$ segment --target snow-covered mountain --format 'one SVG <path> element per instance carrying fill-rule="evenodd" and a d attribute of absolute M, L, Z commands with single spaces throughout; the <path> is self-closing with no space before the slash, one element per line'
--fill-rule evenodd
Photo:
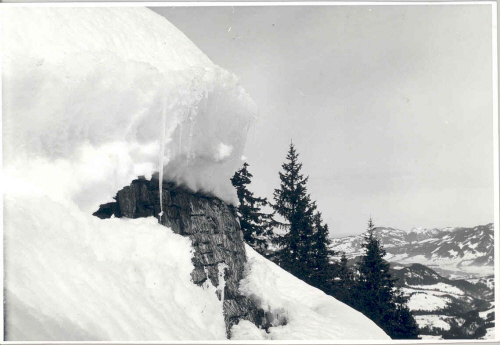
<path fill-rule="evenodd" d="M 332 239 L 332 250 L 345 252 L 348 257 L 354 257 L 360 255 L 363 249 L 362 246 L 366 232 L 358 235 Z M 407 243 L 406 239 L 407 233 L 402 230 L 392 228 L 380 227 L 376 227 L 374 232 L 381 241 L 385 248 L 388 248 L 403 245 Z"/>
<path fill-rule="evenodd" d="M 406 240 L 410 242 L 416 242 L 431 238 L 437 237 L 439 233 L 444 232 L 450 232 L 454 230 L 455 228 L 448 227 L 446 228 L 434 228 L 430 229 L 422 228 L 412 228 L 410 232 L 406 234 Z"/>
<path fill-rule="evenodd" d="M 494 261 L 493 257 L 494 245 L 493 237 L 494 233 L 493 223 L 469 228 L 462 227 L 437 229 L 414 229 L 408 233 L 398 229 L 379 227 L 375 229 L 375 235 L 379 237 L 387 252 L 386 259 L 391 262 L 403 264 L 420 263 L 436 269 L 441 273 L 449 276 L 466 275 L 480 276 L 492 274 Z M 356 235 L 332 240 L 332 249 L 345 252 L 349 258 L 353 258 L 362 254 L 364 250 L 361 246 L 365 234 Z"/>
<path fill-rule="evenodd" d="M 233 74 L 215 65 L 186 37 L 162 17 L 145 8 L 135 7 L 32 7 L 2 8 L 3 117 L 4 253 L 5 339 L 11 341 L 124 341 L 226 340 L 225 302 L 236 299 L 235 289 L 259 307 L 270 326 L 266 331 L 246 319 L 230 325 L 232 339 L 341 340 L 389 340 L 388 336 L 374 323 L 357 311 L 299 280 L 244 246 L 240 231 L 219 231 L 226 221 L 239 224 L 231 213 L 225 211 L 236 193 L 228 180 L 240 164 L 248 128 L 255 114 L 254 103 L 244 91 Z M 138 176 L 149 175 L 164 168 L 164 179 L 181 184 L 192 192 L 203 191 L 225 206 L 211 213 L 200 212 L 199 204 L 186 196 L 182 203 L 170 193 L 149 193 L 146 184 L 137 189 L 128 188 L 129 195 L 120 206 L 121 216 L 134 215 L 136 204 L 126 204 L 131 200 L 141 200 L 146 218 L 118 218 L 100 219 L 91 215 L 103 203 L 109 203 L 117 192 Z M 231 249 L 237 240 L 245 260 L 236 260 L 246 266 L 240 271 L 230 265 L 220 265 L 220 255 L 236 255 Z M 157 224 L 160 217 L 170 217 L 180 223 L 177 229 Z M 189 203 L 189 215 L 180 220 L 177 208 Z M 212 231 L 194 234 L 194 228 L 203 230 L 208 221 Z M 214 244 L 223 244 L 219 250 L 213 250 Z M 181 234 L 193 234 L 194 240 Z"/>
<path fill-rule="evenodd" d="M 403 292 L 409 299 L 408 305 L 415 317 L 424 339 L 438 339 L 455 324 L 469 332 L 465 336 L 472 336 L 486 332 L 485 337 L 491 340 L 494 336 L 494 278 L 493 257 L 494 245 L 493 236 L 494 232 L 493 223 L 471 228 L 412 229 L 409 233 L 398 229 L 381 227 L 375 228 L 374 233 L 381 241 L 387 253 L 386 258 L 391 264 L 391 270 Z M 332 249 L 338 252 L 343 251 L 350 259 L 351 266 L 363 252 L 362 243 L 366 233 L 332 240 Z"/>
<path fill-rule="evenodd" d="M 450 231 L 444 230 L 438 233 L 436 237 L 416 242 L 412 242 L 402 246 L 388 250 L 389 255 L 387 260 L 403 263 L 417 262 L 422 263 L 430 267 L 438 267 L 442 270 L 447 270 L 451 272 L 464 272 L 477 275 L 491 274 L 494 263 L 493 253 L 494 249 L 494 243 L 493 239 L 494 233 L 493 224 L 490 224 L 471 228 L 455 228 Z"/>

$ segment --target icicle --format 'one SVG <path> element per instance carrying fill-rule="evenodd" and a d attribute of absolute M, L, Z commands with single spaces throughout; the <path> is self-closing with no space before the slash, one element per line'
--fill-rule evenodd
<path fill-rule="evenodd" d="M 182 150 L 181 151 L 182 143 L 182 134 L 183 128 L 182 124 L 183 126 L 182 120 L 179 124 L 179 134 L 178 151 L 178 155 L 180 155 Z"/>
<path fill-rule="evenodd" d="M 163 171 L 163 165 L 165 146 L 166 119 L 166 99 L 163 100 L 162 113 L 162 128 L 160 144 L 159 161 L 159 189 L 160 207 L 160 211 L 159 216 L 161 222 L 161 218 L 163 215 L 163 202 L 162 193 Z"/>
<path fill-rule="evenodd" d="M 189 107 L 185 107 L 182 113 L 182 114 L 179 125 L 179 133 L 178 152 L 179 157 L 182 153 L 182 143 L 183 125 L 184 121 L 186 120 L 189 114 L 186 114 Z"/>
<path fill-rule="evenodd" d="M 227 264 L 225 263 L 219 263 L 218 266 L 218 279 L 219 283 L 217 289 L 220 293 L 220 300 L 223 305 L 224 301 L 224 297 L 225 299 L 224 292 L 226 283 L 225 278 L 225 269 L 228 268 Z"/>
<path fill-rule="evenodd" d="M 193 116 L 190 111 L 188 114 L 188 117 L 190 121 L 189 130 L 188 145 L 187 160 L 186 162 L 189 163 L 189 161 L 191 154 L 192 139 L 193 133 Z"/>
<path fill-rule="evenodd" d="M 208 108 L 208 98 L 209 94 L 208 90 L 206 90 L 204 95 L 205 99 L 204 106 L 204 111 L 209 111 L 207 110 Z"/>
<path fill-rule="evenodd" d="M 218 96 L 216 101 L 215 110 L 213 111 L 217 112 L 219 102 L 221 94 L 221 93 L 219 90 Z"/>

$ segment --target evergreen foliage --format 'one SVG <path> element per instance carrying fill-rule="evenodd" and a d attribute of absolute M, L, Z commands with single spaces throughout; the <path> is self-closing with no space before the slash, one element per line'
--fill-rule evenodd
<path fill-rule="evenodd" d="M 354 274 L 352 270 L 348 267 L 348 260 L 346 256 L 345 252 L 342 252 L 341 257 L 339 262 L 334 265 L 334 272 L 328 293 L 330 294 L 339 300 L 347 304 L 352 306 L 355 302 L 353 297 L 354 279 Z"/>
<path fill-rule="evenodd" d="M 231 180 L 232 184 L 236 188 L 239 201 L 238 213 L 245 241 L 259 252 L 267 256 L 268 244 L 271 240 L 276 247 L 272 256 L 274 261 L 293 275 L 358 310 L 371 319 L 389 335 L 394 339 L 418 339 L 418 326 L 407 305 L 407 300 L 396 285 L 397 280 L 390 275 L 389 264 L 384 258 L 386 253 L 380 241 L 374 234 L 374 224 L 370 218 L 368 225 L 368 229 L 363 246 L 365 253 L 352 271 L 348 264 L 347 256 L 343 252 L 339 262 L 331 262 L 330 258 L 336 254 L 330 249 L 329 228 L 323 221 L 322 216 L 307 190 L 308 177 L 301 174 L 302 164 L 298 160 L 299 155 L 291 142 L 286 158 L 279 173 L 280 185 L 273 193 L 274 204 L 269 203 L 265 198 L 257 198 L 248 189 L 252 176 L 248 170 L 248 164 L 244 163 L 243 167 L 235 173 Z M 271 206 L 274 210 L 274 214 L 264 214 L 261 209 L 266 206 Z M 276 212 L 280 217 L 280 221 L 273 219 Z M 280 233 L 274 233 L 272 228 L 278 228 Z"/>
<path fill-rule="evenodd" d="M 261 198 L 255 197 L 253 192 L 249 191 L 248 186 L 251 182 L 253 176 L 248 170 L 249 164 L 245 162 L 242 168 L 236 172 L 231 179 L 232 185 L 236 188 L 239 204 L 237 211 L 240 220 L 240 224 L 243 234 L 245 242 L 254 248 L 258 253 L 265 254 L 268 247 L 268 240 L 271 236 L 272 232 L 272 214 L 263 213 L 261 209 L 269 204 L 266 198 Z"/>
<path fill-rule="evenodd" d="M 374 225 L 370 218 L 368 225 L 368 231 L 362 246 L 365 250 L 365 254 L 357 265 L 359 276 L 357 280 L 356 289 L 359 298 L 358 300 L 362 305 L 364 313 L 377 323 L 379 323 L 392 300 L 392 291 L 395 281 L 391 276 L 389 272 L 390 264 L 382 258 L 387 254 L 381 245 L 380 241 L 374 234 Z"/>
<path fill-rule="evenodd" d="M 464 315 L 465 322 L 460 324 L 454 319 L 450 319 L 450 329 L 442 333 L 442 339 L 478 339 L 484 336 L 487 332 L 487 328 L 494 327 L 494 324 L 490 322 L 485 322 L 485 320 L 480 317 L 478 311 L 470 311 Z"/>
<path fill-rule="evenodd" d="M 326 288 L 335 272 L 335 267 L 330 262 L 330 256 L 335 255 L 335 252 L 329 248 L 331 241 L 329 237 L 329 233 L 328 224 L 323 224 L 322 214 L 320 212 L 316 212 L 313 219 L 314 228 L 314 232 L 311 239 L 312 240 L 308 263 L 309 263 L 309 278 L 310 284 L 321 289 Z"/>
<path fill-rule="evenodd" d="M 274 241 L 278 248 L 276 252 L 276 262 L 284 269 L 310 284 L 323 290 L 332 275 L 333 269 L 328 257 L 334 253 L 329 248 L 330 241 L 328 225 L 323 223 L 322 215 L 317 210 L 316 203 L 311 198 L 307 191 L 308 178 L 301 173 L 302 165 L 298 160 L 298 154 L 292 142 L 286 157 L 286 162 L 282 164 L 283 171 L 279 172 L 280 182 L 280 187 L 274 191 L 274 210 L 283 218 L 282 222 L 275 221 L 275 225 L 282 230 L 284 230 L 284 234 L 277 235 Z"/>
<path fill-rule="evenodd" d="M 386 322 L 387 322 L 386 331 L 393 339 L 419 339 L 419 328 L 407 304 L 408 298 L 403 296 L 401 290 L 397 289 L 394 291 L 393 304 L 396 307 L 390 311 L 385 318 Z"/>
<path fill-rule="evenodd" d="M 343 253 L 342 251 L 339 267 L 338 275 L 343 284 L 350 285 L 352 285 L 353 281 L 353 274 L 351 270 L 349 269 L 348 264 L 348 260 L 344 251 Z M 347 284 L 350 283 L 352 284 Z"/>
<path fill-rule="evenodd" d="M 386 253 L 381 244 L 379 239 L 374 235 L 374 225 L 370 217 L 368 224 L 368 231 L 363 246 L 365 249 L 365 254 L 357 265 L 357 269 L 359 274 L 354 285 L 354 293 L 353 306 L 371 319 L 385 331 L 392 339 L 418 339 L 418 326 L 407 306 L 407 301 L 401 292 L 395 285 L 396 279 L 392 278 L 389 270 L 390 266 L 388 262 L 383 259 Z"/>
<path fill-rule="evenodd" d="M 282 222 L 276 222 L 277 226 L 283 230 L 285 230 L 285 234 L 278 235 L 275 239 L 275 243 L 278 247 L 276 254 L 277 263 L 286 270 L 302 280 L 309 281 L 308 277 L 311 269 L 311 263 L 308 263 L 309 255 L 312 249 L 312 238 L 314 231 L 314 214 L 316 210 L 316 203 L 312 202 L 306 186 L 308 178 L 301 174 L 302 164 L 298 162 L 298 155 L 292 142 L 286 157 L 287 161 L 282 166 L 283 172 L 279 172 L 280 181 L 280 188 L 274 190 L 274 203 L 273 208 L 285 220 Z"/>

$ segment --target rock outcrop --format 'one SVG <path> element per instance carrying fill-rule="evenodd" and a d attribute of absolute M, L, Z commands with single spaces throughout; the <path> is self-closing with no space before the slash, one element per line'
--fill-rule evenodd
<path fill-rule="evenodd" d="M 160 204 L 157 179 L 148 180 L 140 178 L 118 192 L 115 198 L 116 202 L 101 205 L 99 210 L 93 214 L 99 218 L 120 217 L 135 218 L 155 216 L 161 224 L 170 228 L 175 232 L 181 235 L 190 237 L 194 250 L 193 259 L 194 269 L 191 274 L 193 283 L 201 285 L 208 279 L 215 286 L 219 286 L 219 280 L 220 274 L 224 274 L 225 283 L 223 309 L 226 326 L 226 332 L 229 338 L 231 327 L 242 319 L 248 320 L 259 326 L 263 324 L 265 319 L 264 312 L 258 309 L 253 302 L 239 293 L 239 283 L 243 276 L 246 259 L 245 249 L 241 230 L 234 207 L 226 204 L 217 198 L 192 192 L 186 189 L 169 184 L 163 184 L 162 192 L 163 204 L 163 216 L 159 220 Z M 223 273 L 218 270 L 225 266 Z M 222 297 L 219 292 L 218 297 Z"/>

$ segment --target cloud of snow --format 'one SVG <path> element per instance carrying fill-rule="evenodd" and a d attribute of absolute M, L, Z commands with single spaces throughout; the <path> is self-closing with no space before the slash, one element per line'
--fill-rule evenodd
<path fill-rule="evenodd" d="M 239 165 L 249 127 L 256 113 L 256 108 L 233 74 L 215 65 L 177 29 L 162 17 L 145 8 L 24 8 L 3 9 L 3 101 L 4 165 L 10 179 L 30 183 L 44 193 L 71 199 L 83 209 L 94 210 L 101 203 L 108 202 L 117 191 L 139 175 L 151 176 L 158 169 L 161 137 L 163 103 L 166 107 L 164 177 L 195 189 L 210 192 L 229 202 L 235 202 L 235 193 L 229 180 Z"/>
<path fill-rule="evenodd" d="M 229 157 L 232 151 L 232 146 L 226 145 L 224 143 L 220 143 L 218 148 L 218 152 L 216 153 L 215 158 L 218 161 L 220 161 L 227 157 Z"/>

